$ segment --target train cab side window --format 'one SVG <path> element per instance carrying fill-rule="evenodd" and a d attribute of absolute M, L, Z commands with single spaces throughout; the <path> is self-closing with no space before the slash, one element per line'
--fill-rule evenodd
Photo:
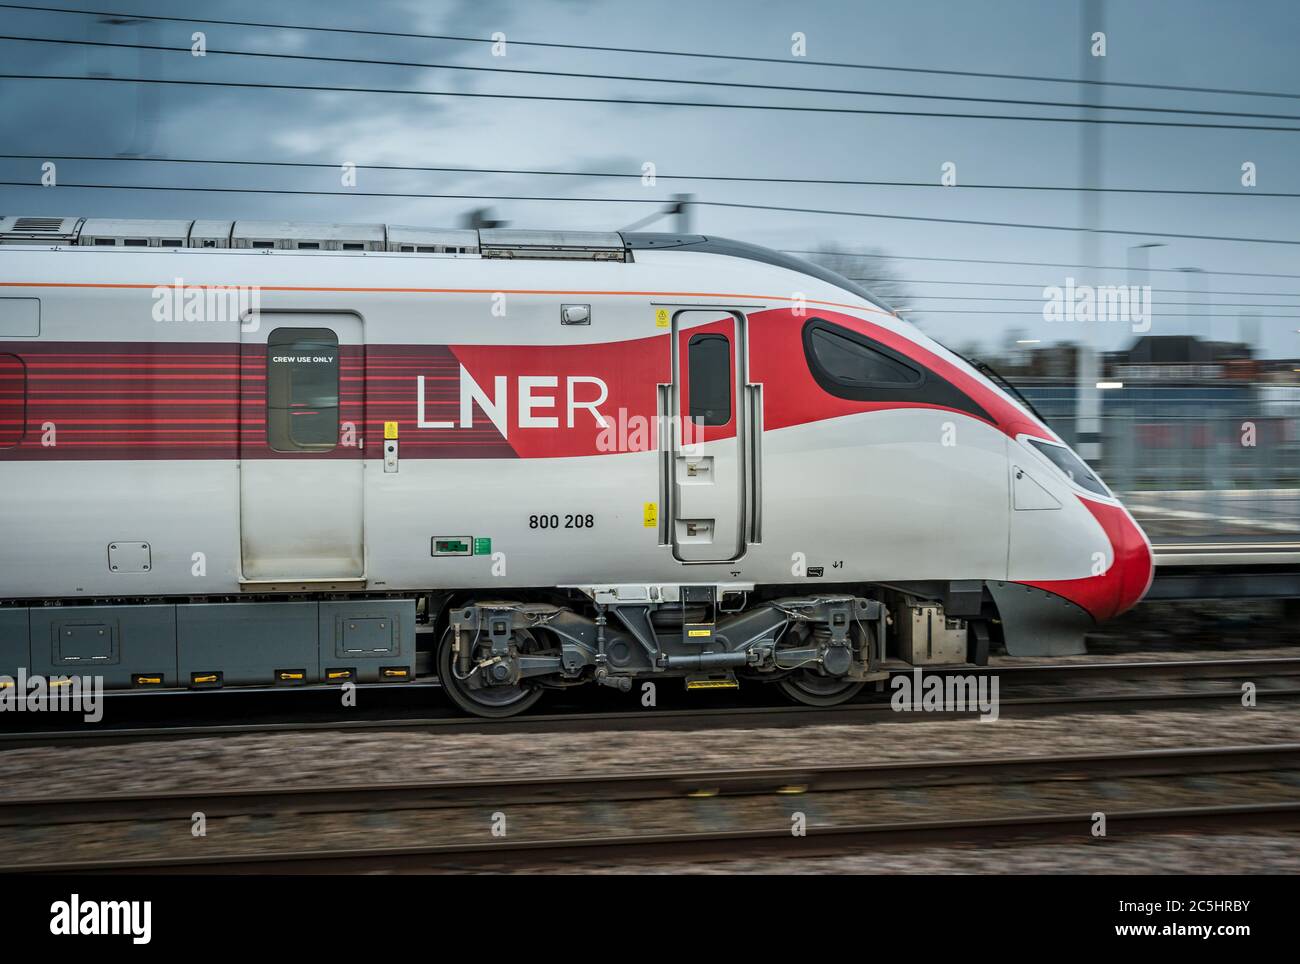
<path fill-rule="evenodd" d="M 731 352 L 729 339 L 723 334 L 706 333 L 691 337 L 688 344 L 688 371 L 689 417 L 704 426 L 723 426 L 731 422 Z"/>
<path fill-rule="evenodd" d="M 22 440 L 25 424 L 26 389 L 26 370 L 22 360 L 11 354 L 0 354 L 0 448 L 7 448 L 15 446 Z"/>
<path fill-rule="evenodd" d="M 804 345 L 810 368 L 818 381 L 828 392 L 845 397 L 856 397 L 855 392 L 865 389 L 894 388 L 903 389 L 919 386 L 924 380 L 924 374 L 890 349 L 854 332 L 839 328 L 819 319 L 811 319 L 804 331 Z"/>
<path fill-rule="evenodd" d="M 270 333 L 267 344 L 267 401 L 266 418 L 268 443 L 274 451 L 329 451 L 337 445 L 339 430 L 339 349 L 337 336 L 332 330 L 321 328 L 279 328 Z"/>

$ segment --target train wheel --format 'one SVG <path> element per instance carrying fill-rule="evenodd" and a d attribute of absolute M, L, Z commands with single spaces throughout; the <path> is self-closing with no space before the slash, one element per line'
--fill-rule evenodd
<path fill-rule="evenodd" d="M 454 666 L 453 647 L 454 631 L 449 627 L 444 633 L 439 645 L 437 657 L 438 674 L 444 691 L 456 706 L 465 711 L 478 716 L 493 718 L 504 718 L 523 712 L 531 707 L 541 698 L 543 691 L 539 684 L 523 682 L 512 686 L 495 686 L 475 687 L 457 677 Z M 521 652 L 534 652 L 540 649 L 535 637 L 526 630 L 516 630 L 515 635 Z"/>
<path fill-rule="evenodd" d="M 865 682 L 849 680 L 842 676 L 824 672 L 818 667 L 809 666 L 789 673 L 775 682 L 786 696 L 795 702 L 810 706 L 827 707 L 841 704 L 853 698 L 864 688 Z M 849 630 L 855 649 L 860 653 L 870 653 L 874 645 L 875 635 L 874 627 L 854 621 Z M 805 643 L 812 638 L 806 629 L 800 639 Z"/>
<path fill-rule="evenodd" d="M 809 669 L 794 672 L 777 681 L 777 685 L 787 697 L 800 704 L 823 707 L 838 705 L 851 699 L 861 691 L 865 683 L 824 675 L 814 670 Z"/>

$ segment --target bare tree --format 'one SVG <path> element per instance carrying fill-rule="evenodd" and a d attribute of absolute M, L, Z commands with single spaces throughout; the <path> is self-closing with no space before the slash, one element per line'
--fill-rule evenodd
<path fill-rule="evenodd" d="M 880 248 L 866 247 L 856 250 L 846 250 L 841 246 L 830 246 L 823 244 L 817 246 L 816 253 L 808 255 L 808 259 L 861 285 L 892 308 L 905 307 L 911 294 L 906 282 L 900 275 L 892 259 Z"/>

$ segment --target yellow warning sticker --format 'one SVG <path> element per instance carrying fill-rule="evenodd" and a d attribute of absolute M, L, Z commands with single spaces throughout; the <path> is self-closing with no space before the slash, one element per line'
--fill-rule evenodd
<path fill-rule="evenodd" d="M 385 440 L 394 440 L 398 439 L 399 425 L 398 421 L 384 421 L 384 436 Z"/>
<path fill-rule="evenodd" d="M 643 512 L 643 526 L 647 528 L 654 528 L 658 526 L 658 510 L 657 503 L 652 502 L 644 503 Z"/>
<path fill-rule="evenodd" d="M 711 630 L 705 629 L 693 629 L 688 631 L 688 637 L 707 637 L 711 636 Z"/>
<path fill-rule="evenodd" d="M 655 310 L 655 324 L 657 328 L 669 328 L 671 317 L 669 310 L 665 308 L 660 308 Z"/>

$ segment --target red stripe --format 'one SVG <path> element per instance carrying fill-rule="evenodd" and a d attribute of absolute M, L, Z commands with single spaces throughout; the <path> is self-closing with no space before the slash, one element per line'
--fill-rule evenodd
<path fill-rule="evenodd" d="M 340 421 L 355 423 L 359 439 L 380 440 L 384 422 L 397 420 L 404 458 L 508 457 L 570 457 L 628 450 L 628 446 L 657 448 L 656 385 L 669 380 L 668 331 L 658 331 L 641 338 L 609 343 L 525 346 L 339 345 Z M 0 459 L 76 459 L 84 452 L 113 450 L 123 457 L 359 458 L 361 450 L 338 448 L 328 452 L 278 453 L 269 450 L 265 427 L 266 346 L 222 343 L 22 343 L 0 344 L 0 351 L 20 356 L 26 364 L 25 431 L 21 445 L 0 449 Z M 892 408 L 934 408 L 938 406 L 859 402 L 832 397 L 817 385 L 803 359 L 801 331 L 805 318 L 786 308 L 749 314 L 750 381 L 764 383 L 765 423 L 768 430 Z M 902 335 L 855 317 L 819 308 L 817 316 L 861 332 L 905 354 L 958 387 L 984 409 L 1003 432 L 1051 436 L 1047 430 L 984 381 Z M 508 442 L 476 405 L 472 427 L 460 428 L 460 366 L 491 396 L 499 375 L 507 375 Z M 555 378 L 555 386 L 535 389 L 536 417 L 556 419 L 558 428 L 521 428 L 517 380 L 524 375 Z M 609 394 L 599 408 L 614 432 L 604 434 L 588 409 L 574 407 L 574 427 L 567 427 L 567 390 L 572 377 L 576 403 L 594 399 L 599 389 L 584 378 L 602 378 Z M 8 425 L 19 419 L 17 393 L 0 382 L 0 413 Z M 425 412 L 416 413 L 417 377 L 424 376 Z M 42 446 L 45 423 L 55 423 L 57 446 Z M 710 429 L 709 438 L 734 435 L 735 417 L 728 425 Z M 186 430 L 215 436 L 198 442 L 176 438 Z M 419 428 L 419 419 L 455 424 L 451 429 Z M 636 419 L 650 430 L 637 436 Z M 709 329 L 692 328 L 684 336 Z"/>

